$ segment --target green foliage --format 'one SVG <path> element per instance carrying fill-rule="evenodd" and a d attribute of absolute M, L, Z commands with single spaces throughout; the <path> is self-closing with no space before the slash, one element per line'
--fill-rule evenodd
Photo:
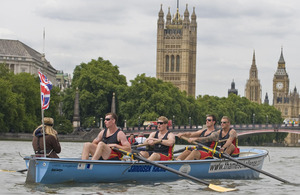
<path fill-rule="evenodd" d="M 215 114 L 219 122 L 222 116 L 228 116 L 231 120 L 231 124 L 252 124 L 253 122 L 257 124 L 276 123 L 282 123 L 281 113 L 275 107 L 263 104 L 259 104 L 252 102 L 246 98 L 238 96 L 234 94 L 230 94 L 228 98 L 222 98 L 211 96 L 200 96 L 196 99 L 201 108 L 203 112 Z"/>
<path fill-rule="evenodd" d="M 116 103 L 118 103 L 118 94 L 122 89 L 127 87 L 126 77 L 122 75 L 121 76 L 117 66 L 112 65 L 108 60 L 103 60 L 101 57 L 96 60 L 93 59 L 90 63 L 82 63 L 76 67 L 73 74 L 72 89 L 66 91 L 63 96 L 63 112 L 66 113 L 66 117 L 70 120 L 72 120 L 74 109 L 74 105 L 75 93 L 77 86 L 80 94 L 80 111 L 81 123 L 86 127 L 90 126 L 90 118 L 94 116 L 97 124 L 99 122 L 99 118 L 104 116 L 107 113 L 111 111 L 111 105 L 113 92 L 117 93 L 116 94 Z"/>
<path fill-rule="evenodd" d="M 180 92 L 179 89 L 172 84 L 155 78 L 147 77 L 143 73 L 131 81 L 131 86 L 124 90 L 120 98 L 120 114 L 123 118 L 127 119 L 128 126 L 131 126 L 141 124 L 145 121 L 151 121 L 156 120 L 159 116 L 163 115 L 172 120 L 173 116 L 177 116 L 176 117 L 177 124 L 183 124 L 188 122 L 186 116 L 190 115 L 189 114 L 189 109 L 191 105 L 187 98 L 186 93 Z"/>
<path fill-rule="evenodd" d="M 4 64 L 0 64 L 0 132 L 20 132 L 31 133 L 37 126 L 41 124 L 41 113 L 40 92 L 39 77 L 26 73 L 14 74 L 8 70 Z M 65 121 L 64 117 L 59 115 L 58 111 L 59 109 L 59 104 L 61 100 L 59 93 L 59 88 L 53 87 L 51 91 L 51 102 L 48 110 L 45 110 L 45 116 L 53 117 L 55 121 Z M 70 121 L 67 121 L 65 127 L 68 128 L 64 131 L 72 132 L 72 127 L 67 124 L 71 124 Z"/>

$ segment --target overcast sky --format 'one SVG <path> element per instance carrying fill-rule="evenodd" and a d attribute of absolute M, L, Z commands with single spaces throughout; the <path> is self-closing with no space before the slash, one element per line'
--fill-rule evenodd
<path fill-rule="evenodd" d="M 162 3 L 165 17 L 170 6 L 172 16 L 176 12 L 177 0 L 25 0 L 2 0 L 0 16 L 0 38 L 18 40 L 22 42 L 41 53 L 45 52 L 47 60 L 52 64 L 54 68 L 72 74 L 75 66 L 83 62 L 87 63 L 93 59 L 100 57 L 110 61 L 114 65 L 118 65 L 120 71 L 127 79 L 128 83 L 139 74 L 146 73 L 147 76 L 156 77 L 156 37 L 158 13 Z M 290 79 L 290 91 L 295 87 L 300 88 L 300 39 L 300 1 L 294 0 L 180 0 L 179 11 L 182 16 L 187 3 L 190 14 L 195 6 L 198 27 L 197 36 L 196 95 L 211 95 L 225 98 L 234 79 L 239 95 L 244 96 L 246 82 L 249 77 L 249 72 L 252 62 L 253 51 L 255 50 L 258 75 L 262 88 L 262 100 L 267 92 L 272 103 L 272 89 L 273 77 L 277 67 L 282 46 L 287 71 Z M 46 32 L 45 41 L 45 49 L 43 49 L 43 28 Z"/>

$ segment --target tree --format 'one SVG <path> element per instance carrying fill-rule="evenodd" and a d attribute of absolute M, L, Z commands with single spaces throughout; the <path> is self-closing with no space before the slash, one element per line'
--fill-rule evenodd
<path fill-rule="evenodd" d="M 137 75 L 137 77 L 133 80 L 131 80 L 131 86 L 128 87 L 127 90 L 122 92 L 120 99 L 120 113 L 127 121 L 129 126 L 138 125 L 139 119 L 140 122 L 145 121 L 151 121 L 156 120 L 159 116 L 163 115 L 172 120 L 173 115 L 176 116 L 177 124 L 183 124 L 188 122 L 189 109 L 191 105 L 187 98 L 186 93 L 181 91 L 171 83 L 167 82 L 163 82 L 162 80 L 151 77 L 146 77 L 145 74 Z"/>
<path fill-rule="evenodd" d="M 97 121 L 101 117 L 102 117 L 107 113 L 111 111 L 111 107 L 112 95 L 114 91 L 117 95 L 121 89 L 127 87 L 126 77 L 120 74 L 118 67 L 111 64 L 108 60 L 104 60 L 99 57 L 96 61 L 94 59 L 87 63 L 82 63 L 75 68 L 74 72 L 74 76 L 72 82 L 72 89 L 66 91 L 66 92 L 63 96 L 63 111 L 70 121 L 74 111 L 74 105 L 75 93 L 77 86 L 80 93 L 80 108 L 81 124 L 89 124 L 89 122 L 84 122 L 90 120 L 91 117 L 95 117 Z M 115 101 L 118 102 L 118 99 Z"/>

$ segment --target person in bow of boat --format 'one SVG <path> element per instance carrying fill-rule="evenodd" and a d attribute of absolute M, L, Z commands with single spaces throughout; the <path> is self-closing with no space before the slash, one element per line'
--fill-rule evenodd
<path fill-rule="evenodd" d="M 160 116 L 157 121 L 157 125 L 158 131 L 154 132 L 151 133 L 144 143 L 146 143 L 154 147 L 153 151 L 142 151 L 141 150 L 140 155 L 152 161 L 162 161 L 173 160 L 173 149 L 175 142 L 175 135 L 168 130 L 167 127 L 168 123 L 168 119 L 164 116 Z"/>
<path fill-rule="evenodd" d="M 136 140 L 134 134 L 130 134 L 130 136 L 128 138 L 129 143 L 132 145 L 136 143 Z"/>
<path fill-rule="evenodd" d="M 119 152 L 114 151 L 112 148 L 116 148 L 131 152 L 131 146 L 126 137 L 125 133 L 119 129 L 118 128 L 116 124 L 117 122 L 117 115 L 114 113 L 108 113 L 105 117 L 104 123 L 105 123 L 106 128 L 100 132 L 96 138 L 94 139 L 92 143 L 88 142 L 84 144 L 81 158 L 83 159 L 81 160 L 88 160 L 89 158 L 90 153 L 92 156 L 91 160 L 119 160 L 122 158 L 122 154 Z"/>
<path fill-rule="evenodd" d="M 210 136 L 206 137 L 194 138 L 189 138 L 189 142 L 197 141 L 202 143 L 206 142 L 215 141 L 219 142 L 220 146 L 220 147 L 217 148 L 218 151 L 222 153 L 224 152 L 232 156 L 233 157 L 238 157 L 240 152 L 240 150 L 238 147 L 238 138 L 237 133 L 234 129 L 230 127 L 230 118 L 226 116 L 223 116 L 221 120 L 221 129 L 213 132 Z"/>
<path fill-rule="evenodd" d="M 177 135 L 180 139 L 182 136 L 190 138 L 191 137 L 206 137 L 211 135 L 215 130 L 216 117 L 213 115 L 206 115 L 206 125 L 207 129 L 199 130 L 195 132 L 178 133 L 180 134 Z M 190 160 L 209 159 L 213 158 L 213 155 L 211 151 L 206 151 L 205 149 L 199 148 L 194 148 L 196 149 L 186 150 L 179 155 L 176 159 L 177 160 Z M 210 142 L 205 142 L 204 145 L 213 149 L 216 147 L 216 142 L 214 141 L 208 141 Z"/>
<path fill-rule="evenodd" d="M 60 158 L 57 154 L 61 152 L 61 147 L 58 138 L 57 134 L 58 135 L 57 131 L 53 129 L 54 122 L 53 118 L 48 117 L 44 117 L 44 123 L 45 137 L 46 153 L 46 157 L 51 158 Z M 38 156 L 43 157 L 44 155 L 44 151 L 43 132 L 43 125 L 40 125 L 34 130 L 32 143 L 33 149 L 37 157 Z"/>
<path fill-rule="evenodd" d="M 140 133 L 139 133 L 138 137 L 135 138 L 136 141 L 134 145 L 139 145 L 144 143 L 147 138 L 146 138 L 142 132 Z M 137 150 L 144 151 L 146 150 L 146 146 L 140 146 L 142 147 L 137 147 Z"/>

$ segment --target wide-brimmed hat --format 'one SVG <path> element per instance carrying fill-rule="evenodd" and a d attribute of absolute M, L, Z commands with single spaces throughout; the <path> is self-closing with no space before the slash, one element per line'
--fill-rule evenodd
<path fill-rule="evenodd" d="M 51 127 L 54 123 L 54 122 L 53 118 L 48 117 L 44 117 L 44 124 L 47 125 L 51 125 Z"/>

